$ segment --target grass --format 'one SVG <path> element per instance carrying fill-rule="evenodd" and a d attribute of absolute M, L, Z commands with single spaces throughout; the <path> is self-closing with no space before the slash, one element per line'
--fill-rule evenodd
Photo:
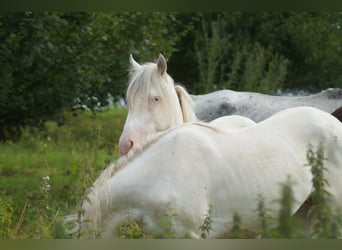
<path fill-rule="evenodd" d="M 66 113 L 66 123 L 62 127 L 53 122 L 47 122 L 47 131 L 37 131 L 25 130 L 20 140 L 14 143 L 9 141 L 0 145 L 0 239 L 34 239 L 67 238 L 72 236 L 65 235 L 61 223 L 60 218 L 74 210 L 83 197 L 85 191 L 94 181 L 107 163 L 119 158 L 117 144 L 123 126 L 127 110 L 112 109 L 99 112 L 95 115 L 88 111 L 84 111 L 78 114 Z M 277 218 L 270 218 L 262 196 L 258 197 L 258 206 L 254 211 L 259 217 L 259 228 L 242 228 L 243 220 L 238 213 L 234 213 L 233 224 L 227 230 L 225 237 L 232 238 L 303 238 L 308 236 L 297 227 L 290 213 L 293 200 L 293 192 L 290 178 L 283 186 L 279 201 L 281 205 L 281 209 Z M 314 191 L 311 197 L 314 203 L 309 212 L 316 215 L 313 233 L 309 238 L 334 238 L 341 237 L 340 233 L 342 226 L 341 214 L 331 211 L 325 202 L 330 198 L 325 188 L 328 184 L 324 177 L 324 151 L 321 146 L 315 150 L 310 146 L 307 153 L 307 159 L 312 171 Z M 116 232 L 119 238 L 129 239 L 134 238 L 173 238 L 177 235 L 173 230 L 173 218 L 180 215 L 175 214 L 171 204 L 166 208 L 165 215 L 160 221 L 168 235 L 161 235 L 145 234 L 136 222 L 130 220 L 130 215 L 119 225 Z M 204 214 L 202 223 L 198 228 L 201 233 L 201 238 L 206 238 L 212 230 L 212 210 L 216 209 L 210 206 L 206 214 Z M 276 226 L 271 227 L 271 222 L 277 221 Z"/>
<path fill-rule="evenodd" d="M 87 111 L 79 113 L 65 113 L 66 118 L 65 125 L 59 126 L 53 122 L 47 122 L 47 131 L 39 131 L 25 130 L 19 142 L 8 142 L 0 144 L 0 184 L 2 192 L 0 196 L 1 215 L 0 224 L 1 231 L 0 238 L 61 238 L 65 237 L 59 228 L 57 219 L 71 211 L 81 199 L 86 188 L 90 186 L 107 162 L 119 158 L 117 144 L 126 116 L 126 110 L 112 109 L 99 112 L 95 115 Z"/>

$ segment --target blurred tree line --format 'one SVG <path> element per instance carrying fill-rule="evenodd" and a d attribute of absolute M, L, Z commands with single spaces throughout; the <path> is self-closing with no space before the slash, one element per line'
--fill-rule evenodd
<path fill-rule="evenodd" d="M 208 92 L 217 89 L 227 88 L 237 90 L 256 91 L 266 93 L 273 93 L 278 89 L 304 89 L 310 91 L 318 91 L 330 87 L 342 87 L 342 77 L 339 72 L 342 68 L 342 13 L 316 12 L 312 13 L 302 12 L 225 12 L 221 13 L 196 13 L 197 20 L 194 24 L 194 31 L 187 34 L 179 43 L 178 50 L 172 55 L 171 64 L 175 68 L 172 72 L 176 80 L 180 80 L 189 85 L 194 92 Z"/>
<path fill-rule="evenodd" d="M 268 12 L 176 13 L 154 12 L 150 13 L 42 13 L 21 12 L 0 15 L 0 140 L 19 138 L 22 126 L 42 127 L 47 118 L 63 123 L 62 111 L 73 107 L 78 104 L 84 104 L 91 108 L 106 104 L 109 92 L 115 97 L 123 95 L 126 89 L 129 54 L 133 54 L 138 62 L 152 61 L 162 52 L 169 60 L 169 71 L 175 80 L 182 83 L 193 93 L 199 94 L 225 88 L 268 93 L 274 93 L 279 89 L 301 89 L 316 91 L 330 87 L 342 87 L 342 81 L 340 71 L 342 67 L 342 54 L 341 13 Z"/>

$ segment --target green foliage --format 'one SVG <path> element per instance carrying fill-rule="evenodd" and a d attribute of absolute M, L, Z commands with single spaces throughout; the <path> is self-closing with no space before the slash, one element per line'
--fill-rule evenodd
<path fill-rule="evenodd" d="M 294 221 L 292 214 L 293 210 L 293 205 L 295 201 L 292 187 L 293 183 L 289 177 L 286 182 L 282 184 L 282 194 L 280 202 L 281 206 L 278 217 L 278 224 L 277 231 L 276 233 L 278 238 L 294 238 L 296 235 L 297 237 Z"/>
<path fill-rule="evenodd" d="M 331 209 L 327 203 L 330 197 L 331 199 L 331 194 L 326 190 L 326 186 L 330 184 L 328 182 L 324 176 L 324 171 L 328 171 L 324 166 L 324 147 L 320 144 L 315 152 L 311 144 L 308 149 L 307 154 L 308 165 L 311 166 L 311 171 L 313 175 L 312 182 L 314 190 L 311 195 L 313 202 L 313 206 L 309 209 L 309 214 L 314 214 L 316 219 L 314 225 L 313 237 L 324 238 L 336 238 L 340 237 L 341 232 L 337 229 L 341 228 L 341 218 L 338 214 L 334 215 Z"/>
<path fill-rule="evenodd" d="M 225 20 L 219 17 L 217 20 L 208 21 L 202 18 L 201 29 L 197 33 L 196 39 L 194 45 L 197 58 L 198 65 L 199 79 L 199 83 L 196 87 L 195 91 L 202 92 L 208 92 L 213 90 L 214 85 L 217 81 L 219 68 L 221 70 L 221 64 L 224 60 L 225 53 L 227 50 L 229 39 L 224 36 Z"/>
<path fill-rule="evenodd" d="M 197 84 L 195 90 L 199 92 L 208 92 L 217 89 L 227 88 L 238 90 L 244 90 L 267 93 L 273 93 L 280 88 L 285 79 L 286 75 L 288 60 L 283 57 L 276 54 L 270 49 L 263 48 L 258 41 L 254 42 L 239 43 L 226 30 L 229 25 L 226 18 L 228 14 L 218 14 L 216 19 L 209 19 L 203 18 L 201 28 L 194 43 L 197 58 L 199 75 L 199 84 Z"/>
<path fill-rule="evenodd" d="M 233 217 L 233 225 L 231 229 L 231 237 L 234 238 L 244 238 L 244 236 L 243 232 L 241 228 L 241 225 L 242 219 L 238 212 L 234 212 Z"/>
<path fill-rule="evenodd" d="M 288 60 L 280 56 L 271 54 L 268 50 L 260 46 L 261 45 L 257 43 L 253 45 L 243 47 L 235 53 L 232 65 L 231 70 L 227 75 L 227 81 L 222 80 L 224 88 L 240 90 L 245 90 L 264 93 L 273 94 L 279 89 L 281 88 L 286 76 Z"/>
<path fill-rule="evenodd" d="M 175 15 L 171 13 L 65 13 L 41 13 L 23 12 L 4 14 L 0 15 L 0 73 L 0 140 L 11 139 L 18 139 L 24 126 L 43 127 L 46 120 L 51 119 L 63 123 L 63 110 L 72 108 L 75 104 L 85 104 L 92 109 L 105 104 L 108 93 L 112 93 L 114 97 L 123 95 L 127 79 L 128 59 L 131 52 L 141 60 L 152 60 L 161 52 L 170 57 L 179 38 L 187 32 L 189 28 L 185 25 L 180 25 Z"/>
<path fill-rule="evenodd" d="M 265 198 L 261 195 L 259 195 L 257 201 L 258 199 L 258 203 L 256 211 L 258 214 L 258 220 L 260 224 L 260 233 L 259 233 L 262 238 L 266 238 L 270 237 L 269 229 L 269 223 L 270 217 L 268 214 L 268 210 L 266 207 L 265 202 Z"/>
<path fill-rule="evenodd" d="M 119 225 L 118 231 L 116 235 L 117 235 L 122 239 L 141 239 L 146 238 L 145 234 L 143 232 L 140 228 L 138 224 L 132 221 L 128 221 L 120 224 Z"/>
<path fill-rule="evenodd" d="M 95 115 L 88 111 L 84 111 L 75 116 L 71 113 L 65 113 L 65 125 L 59 126 L 54 122 L 46 122 L 46 132 L 38 131 L 24 130 L 21 138 L 16 142 L 8 141 L 0 144 L 0 175 L 5 178 L 0 178 L 0 185 L 4 194 L 1 198 L 8 197 L 7 203 L 12 207 L 11 218 L 13 224 L 8 224 L 4 229 L 11 231 L 0 237 L 20 239 L 35 238 L 65 238 L 64 232 L 59 219 L 73 210 L 78 202 L 84 198 L 84 193 L 94 181 L 104 167 L 119 156 L 116 144 L 119 138 L 124 121 L 127 114 L 127 110 L 118 110 L 114 109 L 99 112 Z M 0 209 L 6 209 L 3 205 Z"/>
<path fill-rule="evenodd" d="M 4 194 L 5 193 L 0 193 L 0 239 L 10 239 L 12 233 L 13 225 L 13 203 L 12 199 Z"/>
<path fill-rule="evenodd" d="M 128 212 L 126 215 L 126 216 L 125 220 L 120 223 L 119 224 L 116 229 L 115 236 L 120 238 L 123 239 L 140 239 L 147 238 L 147 235 L 145 234 L 144 233 L 140 226 L 132 219 L 132 215 Z"/>
<path fill-rule="evenodd" d="M 174 74 L 176 78 L 179 74 L 184 82 L 189 83 L 188 87 L 198 93 L 224 88 L 231 88 L 235 90 L 256 91 L 272 93 L 278 88 L 285 89 L 303 89 L 311 91 L 318 91 L 330 87 L 342 87 L 342 80 L 338 70 L 342 67 L 341 47 L 342 37 L 341 29 L 342 17 L 339 12 L 213 12 L 209 13 L 190 13 L 193 17 L 199 19 L 195 24 L 195 31 L 198 35 L 189 34 L 180 41 L 178 57 L 186 57 L 186 64 L 176 57 L 172 57 L 172 64 L 178 63 L 183 65 L 179 69 L 175 68 Z M 199 68 L 196 76 L 190 68 Z M 181 71 L 187 67 L 188 77 Z"/>
<path fill-rule="evenodd" d="M 169 239 L 174 238 L 176 237 L 176 233 L 174 229 L 175 227 L 175 218 L 178 216 L 171 204 L 167 204 L 167 206 L 163 215 L 161 219 L 160 220 L 160 224 L 162 228 L 163 234 L 157 234 L 156 236 L 160 238 L 167 238 Z"/>
<path fill-rule="evenodd" d="M 202 239 L 206 239 L 210 232 L 210 231 L 214 230 L 212 228 L 212 221 L 213 223 L 212 216 L 212 207 L 211 205 L 208 209 L 207 214 L 206 213 L 203 221 L 199 228 L 199 229 L 201 233 L 201 237 Z"/>

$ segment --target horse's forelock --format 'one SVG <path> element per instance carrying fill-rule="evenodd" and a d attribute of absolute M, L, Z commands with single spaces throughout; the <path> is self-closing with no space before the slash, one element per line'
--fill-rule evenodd
<path fill-rule="evenodd" d="M 126 94 L 128 106 L 133 109 L 136 105 L 134 105 L 136 100 L 139 100 L 143 105 L 147 104 L 150 95 L 151 89 L 154 89 L 162 98 L 166 103 L 165 107 L 171 107 L 170 103 L 172 100 L 170 97 L 170 91 L 172 91 L 174 87 L 174 81 L 167 73 L 162 75 L 158 71 L 156 63 L 147 63 L 142 65 L 138 70 L 131 71 L 129 83 Z M 168 112 L 167 110 L 164 111 Z"/>
<path fill-rule="evenodd" d="M 132 70 L 129 75 L 130 77 L 126 95 L 128 106 L 131 108 L 135 107 L 134 103 L 137 98 L 141 101 L 147 103 L 151 86 L 151 76 L 155 66 L 153 63 L 147 63 L 142 65 L 139 69 Z"/>

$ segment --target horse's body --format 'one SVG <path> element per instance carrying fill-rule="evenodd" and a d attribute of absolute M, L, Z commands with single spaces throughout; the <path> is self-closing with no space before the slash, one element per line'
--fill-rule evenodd
<path fill-rule="evenodd" d="M 289 96 L 274 96 L 250 92 L 241 92 L 229 90 L 222 90 L 203 95 L 193 95 L 192 97 L 195 103 L 195 112 L 198 119 L 203 121 L 208 122 L 222 116 L 231 115 L 238 115 L 247 117 L 256 122 L 262 121 L 279 111 L 287 108 L 301 106 L 308 106 L 315 107 L 324 111 L 331 113 L 338 108 L 342 106 L 342 89 L 334 88 L 336 89 L 328 89 L 316 94 L 305 96 L 287 97 Z"/>
<path fill-rule="evenodd" d="M 312 190 L 310 166 L 306 166 L 306 153 L 309 142 L 314 146 L 323 145 L 325 153 L 326 178 L 329 182 L 328 191 L 332 194 L 331 207 L 342 206 L 342 124 L 330 114 L 313 108 L 301 107 L 283 111 L 260 123 L 229 131 L 221 131 L 199 124 L 184 124 L 170 129 L 160 134 L 143 146 L 140 153 L 137 147 L 105 170 L 95 183 L 83 204 L 84 213 L 81 219 L 81 231 L 92 237 L 93 230 L 102 232 L 101 237 L 112 237 L 116 227 L 129 212 L 131 218 L 141 225 L 145 232 L 153 232 L 155 237 L 165 235 L 171 230 L 178 237 L 189 236 L 199 238 L 200 234 L 199 228 L 210 206 L 212 207 L 213 230 L 209 236 L 216 237 L 225 233 L 232 225 L 233 214 L 238 211 L 245 226 L 255 226 L 257 222 L 257 196 L 263 194 L 270 216 L 277 216 L 281 184 L 290 176 L 293 185 L 296 203 L 293 208 L 292 214 L 305 202 Z M 171 208 L 174 215 L 169 217 L 171 229 L 162 226 L 167 208 Z M 77 216 L 68 218 L 77 221 Z"/>

